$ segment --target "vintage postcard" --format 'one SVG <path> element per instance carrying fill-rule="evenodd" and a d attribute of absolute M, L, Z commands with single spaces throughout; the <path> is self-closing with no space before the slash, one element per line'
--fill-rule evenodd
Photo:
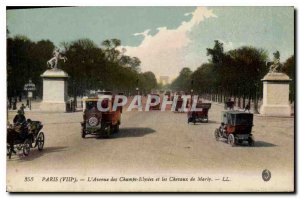
<path fill-rule="evenodd" d="M 295 125 L 294 112 L 295 94 L 294 21 L 295 7 L 100 7 L 6 7 L 7 57 L 6 71 L 7 81 L 7 154 L 6 161 L 7 165 L 6 186 L 8 192 L 295 192 Z"/>

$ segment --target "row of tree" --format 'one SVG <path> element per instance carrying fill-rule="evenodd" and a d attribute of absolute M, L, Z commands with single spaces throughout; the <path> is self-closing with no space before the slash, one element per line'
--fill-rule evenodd
<path fill-rule="evenodd" d="M 200 94 L 212 95 L 219 100 L 223 101 L 229 97 L 239 98 L 243 99 L 243 106 L 245 106 L 245 99 L 252 99 L 257 109 L 258 100 L 262 97 L 262 89 L 263 89 L 261 80 L 267 73 L 269 69 L 268 65 L 266 63 L 268 60 L 267 52 L 265 50 L 247 46 L 225 52 L 222 43 L 216 40 L 213 49 L 207 48 L 207 54 L 210 58 L 208 62 L 203 64 L 193 72 L 188 68 L 183 68 L 176 79 L 172 83 L 170 86 L 171 89 L 179 91 L 182 90 L 193 90 L 195 93 Z M 294 56 L 291 56 L 282 66 L 282 71 L 286 73 L 292 80 L 290 88 L 290 100 L 294 102 L 295 82 L 295 69 Z"/>
<path fill-rule="evenodd" d="M 157 81 L 152 71 L 141 73 L 140 68 L 141 61 L 136 57 L 125 56 L 125 49 L 120 49 L 121 41 L 117 39 L 106 40 L 102 42 L 101 47 L 99 47 L 92 41 L 88 39 L 81 39 L 68 43 L 65 42 L 61 43 L 64 53 L 67 58 L 67 62 L 59 61 L 59 67 L 68 73 L 70 77 L 68 81 L 69 95 L 74 97 L 86 94 L 86 90 L 109 90 L 117 92 L 123 92 L 135 94 L 137 86 L 141 92 L 149 92 L 157 87 Z M 54 44 L 50 40 L 45 40 L 34 42 L 24 36 L 16 36 L 12 38 L 8 36 L 7 41 L 7 93 L 9 98 L 19 96 L 26 94 L 23 90 L 24 85 L 30 79 L 36 84 L 37 90 L 36 95 L 42 96 L 42 80 L 40 76 L 47 68 L 46 62 L 50 59 L 55 48 Z"/>

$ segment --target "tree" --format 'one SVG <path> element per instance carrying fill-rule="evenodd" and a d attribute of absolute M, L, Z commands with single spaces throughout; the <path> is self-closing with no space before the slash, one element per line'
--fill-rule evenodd
<path fill-rule="evenodd" d="M 116 49 L 120 46 L 121 46 L 121 42 L 119 39 L 115 39 L 107 40 L 109 39 L 102 41 L 102 46 L 104 47 L 104 51 L 106 55 L 107 60 L 113 62 L 119 62 L 121 57 L 120 56 L 121 54 L 119 50 Z"/>
<path fill-rule="evenodd" d="M 157 82 L 153 72 L 140 73 L 140 68 L 141 61 L 136 57 L 124 56 L 125 48 L 120 52 L 121 41 L 117 39 L 106 40 L 102 42 L 103 48 L 98 47 L 94 42 L 89 39 L 79 39 L 71 42 L 62 42 L 63 53 L 69 59 L 66 63 L 59 61 L 59 67 L 66 71 L 70 75 L 68 86 L 68 94 L 76 100 L 77 96 L 86 94 L 86 91 L 102 89 L 109 90 L 116 92 L 129 92 L 134 93 L 137 79 L 140 81 L 139 86 L 140 89 L 148 92 L 157 87 Z M 40 76 L 47 68 L 46 62 L 51 58 L 55 46 L 50 40 L 42 40 L 37 42 L 33 42 L 25 36 L 20 35 L 12 38 L 8 36 L 7 41 L 7 75 L 8 97 L 20 96 L 24 94 L 23 87 L 26 82 L 30 79 L 35 83 L 40 96 L 42 92 L 42 81 Z"/>
<path fill-rule="evenodd" d="M 68 60 L 65 64 L 61 64 L 63 69 L 70 75 L 69 84 L 69 94 L 74 96 L 74 101 L 78 95 L 83 95 L 86 90 L 92 89 L 96 89 L 103 85 L 101 83 L 103 80 L 104 75 L 103 72 L 105 72 L 105 67 L 107 64 L 105 60 L 105 56 L 101 49 L 97 47 L 95 43 L 88 39 L 80 39 L 69 43 L 71 44 L 64 43 L 65 51 L 67 58 L 68 56 Z"/>
<path fill-rule="evenodd" d="M 221 65 L 223 61 L 224 56 L 224 52 L 223 43 L 222 43 L 217 40 L 214 40 L 215 44 L 213 48 L 214 49 L 207 48 L 207 56 L 211 56 L 210 62 L 211 62 L 216 65 Z"/>
<path fill-rule="evenodd" d="M 296 83 L 295 78 L 295 62 L 294 55 L 290 56 L 292 57 L 289 57 L 283 65 L 283 69 L 282 67 L 283 72 L 287 74 L 292 80 L 290 84 L 290 95 L 289 97 L 291 102 L 294 102 L 295 98 L 295 81 Z"/>
<path fill-rule="evenodd" d="M 233 60 L 233 67 L 232 74 L 234 74 L 231 79 L 231 82 L 238 82 L 230 85 L 232 86 L 234 95 L 243 98 L 243 108 L 245 105 L 245 98 L 254 99 L 255 108 L 257 111 L 258 105 L 258 98 L 262 96 L 262 85 L 261 80 L 267 72 L 268 68 L 266 66 L 267 54 L 265 50 L 252 47 L 242 47 L 237 49 L 229 51 L 228 53 Z"/>
<path fill-rule="evenodd" d="M 146 93 L 150 93 L 153 89 L 157 88 L 158 84 L 157 86 L 157 81 L 155 76 L 153 72 L 149 71 L 147 72 L 141 73 L 139 76 L 139 77 L 141 80 L 141 85 L 143 89 L 144 92 Z"/>
<path fill-rule="evenodd" d="M 178 77 L 171 83 L 171 89 L 179 91 L 183 91 L 191 88 L 191 76 L 192 72 L 189 67 L 184 67 L 180 72 Z"/>
<path fill-rule="evenodd" d="M 42 84 L 40 76 L 47 67 L 46 63 L 48 59 L 52 56 L 52 52 L 54 48 L 54 46 L 52 42 L 48 40 L 44 40 L 37 42 L 33 42 L 25 36 L 19 35 L 12 38 L 8 37 L 7 40 L 7 93 L 9 98 L 18 96 L 20 97 L 26 93 L 23 90 L 24 85 L 30 79 L 36 84 L 37 90 L 37 94 L 41 96 L 41 90 Z"/>

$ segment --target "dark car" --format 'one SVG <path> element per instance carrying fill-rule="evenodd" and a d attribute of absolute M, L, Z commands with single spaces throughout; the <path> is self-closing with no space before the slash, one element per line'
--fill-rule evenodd
<path fill-rule="evenodd" d="M 197 110 L 192 111 L 191 107 L 190 105 L 188 112 L 188 123 L 198 123 L 203 122 L 208 123 L 208 112 L 211 107 L 211 103 L 202 103 L 202 101 L 198 101 L 196 105 Z"/>
<path fill-rule="evenodd" d="M 149 110 L 160 110 L 160 103 L 156 104 L 158 105 L 151 106 L 150 105 Z M 150 96 L 155 96 L 160 97 L 159 94 L 150 94 Z M 154 103 L 155 102 L 155 98 L 152 98 L 151 101 L 151 103 Z"/>
<path fill-rule="evenodd" d="M 215 130 L 215 136 L 216 140 L 218 140 L 222 138 L 225 138 L 229 144 L 233 146 L 237 144 L 241 144 L 245 141 L 248 142 L 249 147 L 254 145 L 254 138 L 252 134 L 253 120 L 253 114 L 251 113 L 242 112 L 238 111 L 225 111 L 223 112 L 222 113 L 222 118 L 221 126 Z"/>
<path fill-rule="evenodd" d="M 100 94 L 96 97 L 88 98 L 84 99 L 85 106 L 84 109 L 83 118 L 83 122 L 81 122 L 82 130 L 82 139 L 83 137 L 84 139 L 87 134 L 98 135 L 102 137 L 108 137 L 113 133 L 115 133 L 119 131 L 119 126 L 121 123 L 121 119 L 122 107 L 118 107 L 114 112 L 112 108 L 115 97 L 109 92 L 105 92 L 104 94 Z M 104 108 L 109 108 L 109 111 L 100 111 L 97 107 L 98 100 L 102 98 L 101 105 Z M 111 99 L 110 99 L 105 96 L 111 96 Z"/>

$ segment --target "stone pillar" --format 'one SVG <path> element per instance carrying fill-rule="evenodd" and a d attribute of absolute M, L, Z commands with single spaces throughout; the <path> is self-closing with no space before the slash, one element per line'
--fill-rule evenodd
<path fill-rule="evenodd" d="M 68 100 L 67 89 L 67 84 L 68 74 L 62 70 L 58 69 L 49 69 L 51 70 L 46 70 L 41 76 L 43 80 L 43 98 L 42 102 L 40 106 L 40 110 L 44 111 L 57 112 L 65 112 L 66 110 L 66 101 Z"/>
<path fill-rule="evenodd" d="M 282 73 L 269 73 L 262 79 L 263 83 L 263 103 L 260 109 L 260 114 L 267 116 L 291 116 L 291 108 L 289 100 L 289 84 L 291 80 L 286 74 Z"/>

